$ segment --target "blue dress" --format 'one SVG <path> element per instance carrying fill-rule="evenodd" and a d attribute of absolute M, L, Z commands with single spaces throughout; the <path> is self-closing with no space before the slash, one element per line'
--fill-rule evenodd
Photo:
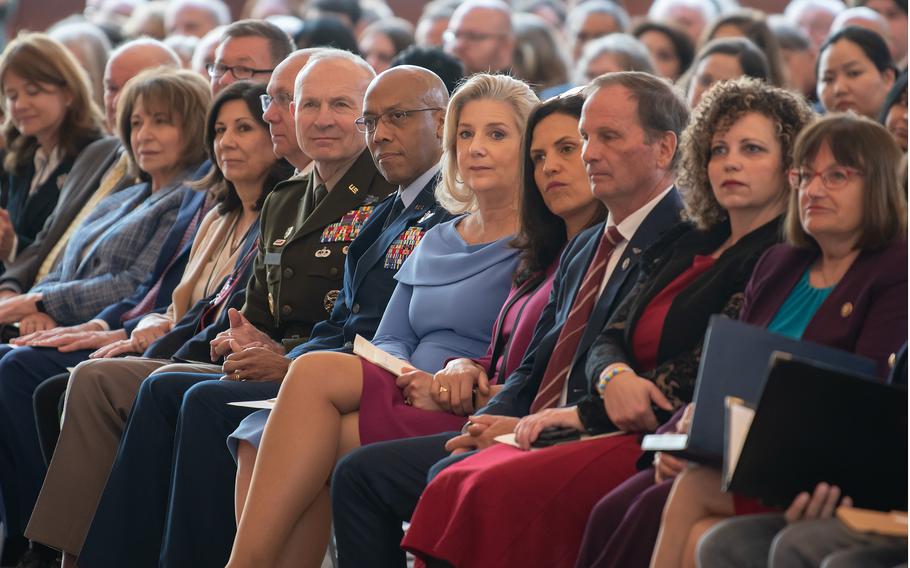
<path fill-rule="evenodd" d="M 453 357 L 476 358 L 484 354 L 489 343 L 494 322 L 509 292 L 518 259 L 518 251 L 509 246 L 513 236 L 482 244 L 468 245 L 455 228 L 462 217 L 438 225 L 427 232 L 417 248 L 404 263 L 395 277 L 398 283 L 380 322 L 373 343 L 393 355 L 409 362 L 416 368 L 432 373 L 442 368 L 446 360 Z M 361 443 L 443 431 L 457 426 L 453 422 L 464 422 L 465 418 L 446 413 L 421 411 L 406 406 L 392 374 L 364 361 L 360 421 Z M 241 439 L 257 447 L 269 412 L 259 411 L 247 417 L 229 439 L 228 444 L 235 456 L 236 442 Z"/>

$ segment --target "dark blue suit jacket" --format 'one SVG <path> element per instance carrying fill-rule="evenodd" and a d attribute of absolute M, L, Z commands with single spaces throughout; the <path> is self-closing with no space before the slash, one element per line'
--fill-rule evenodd
<path fill-rule="evenodd" d="M 206 191 L 187 191 L 183 199 L 174 224 L 167 235 L 154 269 L 131 295 L 123 300 L 105 308 L 94 318 L 104 320 L 113 329 L 124 328 L 129 335 L 142 317 L 124 322 L 120 321 L 123 315 L 141 302 L 146 295 L 161 277 L 162 285 L 156 296 L 153 311 L 161 313 L 170 305 L 172 292 L 182 277 L 193 242 L 192 238 L 188 240 L 180 251 L 176 251 L 187 228 L 194 217 L 199 214 L 205 200 Z M 191 179 L 199 179 L 207 172 L 210 165 L 208 161 L 194 174 Z"/>
<path fill-rule="evenodd" d="M 392 194 L 380 203 L 349 248 L 345 265 L 343 285 L 329 318 L 317 324 L 313 329 L 309 340 L 297 346 L 288 353 L 288 357 L 293 359 L 307 352 L 319 350 L 350 350 L 357 334 L 369 339 L 373 337 L 396 284 L 394 276 L 398 270 L 385 267 L 385 259 L 390 246 L 409 228 L 416 227 L 426 230 L 439 223 L 451 219 L 451 215 L 436 202 L 433 190 L 438 181 L 435 176 L 421 191 L 412 203 L 386 227 L 386 222 L 398 193 Z"/>
<path fill-rule="evenodd" d="M 605 229 L 601 223 L 577 235 L 566 247 L 557 270 L 549 302 L 538 321 L 533 338 L 519 367 L 507 379 L 502 390 L 484 407 L 476 413 L 514 416 L 518 417 L 527 415 L 539 388 L 543 375 L 575 297 Z M 678 192 L 674 188 L 660 201 L 642 223 L 626 247 L 604 290 L 595 305 L 574 357 L 574 363 L 568 381 L 568 400 L 570 404 L 586 395 L 591 383 L 585 375 L 585 361 L 590 347 L 612 312 L 638 280 L 640 254 L 657 240 L 660 235 L 679 221 L 682 205 Z"/>

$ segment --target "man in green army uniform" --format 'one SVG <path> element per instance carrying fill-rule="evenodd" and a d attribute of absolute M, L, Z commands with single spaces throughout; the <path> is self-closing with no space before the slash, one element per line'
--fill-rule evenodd
<path fill-rule="evenodd" d="M 314 161 L 309 176 L 293 178 L 278 185 L 265 200 L 260 219 L 261 234 L 259 248 L 242 313 L 231 313 L 231 329 L 222 333 L 212 343 L 213 358 L 255 343 L 281 354 L 307 339 L 313 326 L 329 315 L 342 284 L 345 257 L 348 247 L 370 215 L 376 203 L 397 189 L 380 175 L 353 121 L 362 114 L 364 92 L 375 74 L 361 58 L 341 50 L 327 49 L 313 55 L 297 76 L 290 112 L 301 151 Z"/>

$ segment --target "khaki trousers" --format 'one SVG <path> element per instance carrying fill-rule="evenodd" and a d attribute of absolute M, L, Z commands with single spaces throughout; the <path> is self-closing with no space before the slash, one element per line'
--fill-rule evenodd
<path fill-rule="evenodd" d="M 67 387 L 63 425 L 55 451 L 25 534 L 30 539 L 78 556 L 89 528 L 114 461 L 127 419 L 142 381 L 151 374 L 162 372 L 198 372 L 221 374 L 221 367 L 216 365 L 173 363 L 168 360 L 130 357 L 84 361 L 74 368 Z"/>

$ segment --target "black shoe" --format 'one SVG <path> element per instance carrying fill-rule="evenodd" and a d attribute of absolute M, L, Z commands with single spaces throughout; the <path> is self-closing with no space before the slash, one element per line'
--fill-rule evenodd
<path fill-rule="evenodd" d="M 61 558 L 56 550 L 37 544 L 33 544 L 31 548 L 24 553 L 16 567 L 17 568 L 59 568 L 61 563 Z"/>

